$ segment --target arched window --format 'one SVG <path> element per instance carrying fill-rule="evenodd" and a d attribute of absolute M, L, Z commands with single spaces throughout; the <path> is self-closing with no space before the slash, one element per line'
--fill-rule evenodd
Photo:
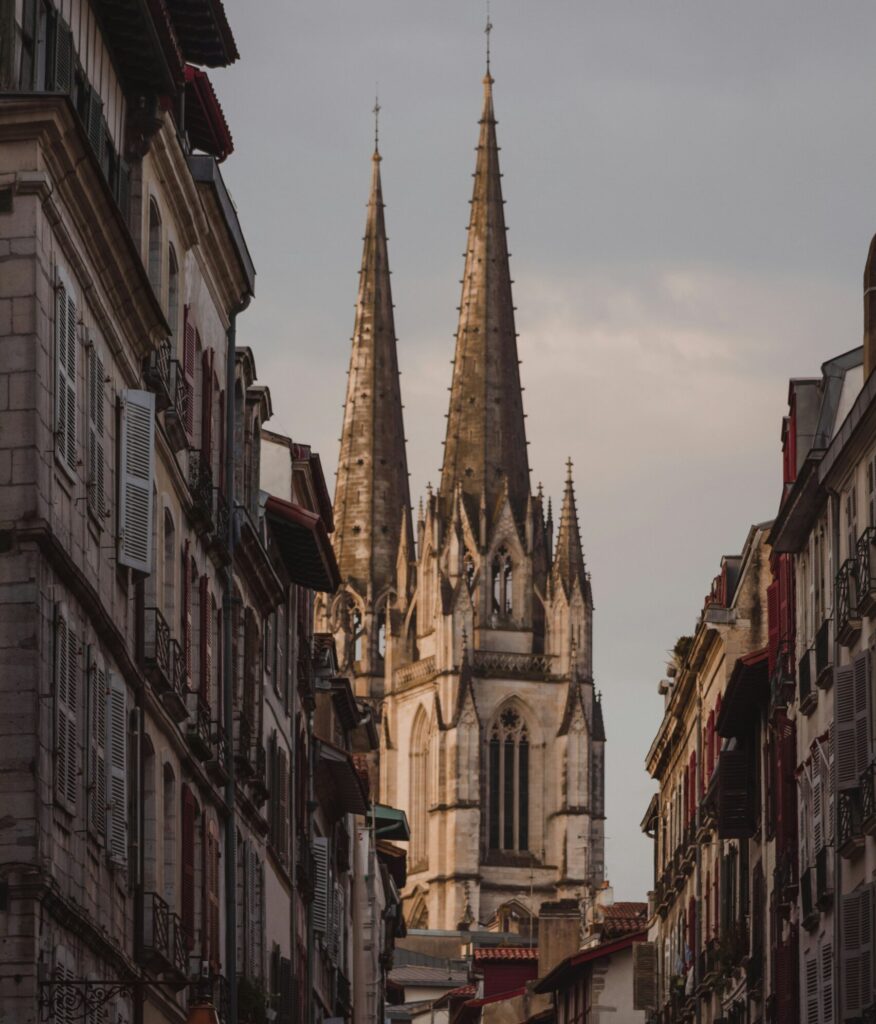
<path fill-rule="evenodd" d="M 513 574 L 511 556 L 504 546 L 497 551 L 492 564 L 492 577 L 493 613 L 499 616 L 510 616 L 513 611 Z"/>
<path fill-rule="evenodd" d="M 173 245 L 168 245 L 168 322 L 175 337 L 178 332 L 179 306 L 179 268 L 178 263 Z"/>
<path fill-rule="evenodd" d="M 424 709 L 420 707 L 416 714 L 411 736 L 409 784 L 410 834 L 410 871 L 418 871 L 428 864 L 428 834 L 427 803 L 429 743 L 429 727 Z"/>
<path fill-rule="evenodd" d="M 161 233 L 161 220 L 157 204 L 153 198 L 149 200 L 148 245 L 148 274 L 149 280 L 156 295 L 160 298 L 161 294 L 161 254 L 162 250 Z"/>
<path fill-rule="evenodd" d="M 529 847 L 529 764 L 530 744 L 527 725 L 515 707 L 506 707 L 492 728 L 488 745 L 488 782 L 489 790 L 488 845 L 491 850 L 527 851 Z"/>
<path fill-rule="evenodd" d="M 384 610 L 379 613 L 377 627 L 377 654 L 380 659 L 385 658 L 386 646 L 387 612 Z"/>
<path fill-rule="evenodd" d="M 362 660 L 364 631 L 362 615 L 358 607 L 354 607 L 351 618 L 352 626 L 353 660 L 357 662 Z"/>

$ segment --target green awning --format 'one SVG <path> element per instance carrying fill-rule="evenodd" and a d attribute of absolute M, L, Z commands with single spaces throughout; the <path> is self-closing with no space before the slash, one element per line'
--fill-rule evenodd
<path fill-rule="evenodd" d="M 376 832 L 376 838 L 394 841 L 410 841 L 410 831 L 407 819 L 404 811 L 385 805 L 377 804 L 374 809 Z"/>

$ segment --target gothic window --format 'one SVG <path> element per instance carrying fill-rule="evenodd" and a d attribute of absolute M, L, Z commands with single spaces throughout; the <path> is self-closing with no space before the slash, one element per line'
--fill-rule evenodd
<path fill-rule="evenodd" d="M 472 593 L 474 589 L 475 565 L 474 560 L 470 552 L 467 549 L 464 554 L 463 565 L 464 576 L 468 592 Z"/>
<path fill-rule="evenodd" d="M 489 793 L 488 846 L 494 850 L 526 851 L 529 846 L 529 758 L 530 746 L 527 726 L 516 709 L 510 706 L 504 710 L 491 730 L 488 754 L 488 783 Z"/>
<path fill-rule="evenodd" d="M 417 713 L 411 735 L 410 762 L 410 785 L 409 800 L 411 840 L 409 849 L 411 871 L 419 870 L 428 863 L 427 789 L 429 778 L 428 768 L 429 750 L 429 730 L 425 712 L 421 706 Z"/>
<path fill-rule="evenodd" d="M 496 615 L 510 616 L 513 610 L 513 576 L 511 556 L 503 545 L 497 552 L 492 564 L 493 611 Z"/>
<path fill-rule="evenodd" d="M 364 632 L 363 621 L 360 609 L 354 608 L 352 615 L 353 660 L 357 662 L 362 660 L 362 648 Z"/>
<path fill-rule="evenodd" d="M 387 614 L 385 610 L 378 614 L 377 643 L 377 651 L 378 657 L 382 659 L 385 657 L 386 645 L 386 636 Z"/>

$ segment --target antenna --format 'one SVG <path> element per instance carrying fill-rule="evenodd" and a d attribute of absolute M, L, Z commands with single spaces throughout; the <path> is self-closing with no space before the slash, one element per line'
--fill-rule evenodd
<path fill-rule="evenodd" d="M 486 0 L 486 25 L 484 30 L 486 37 L 486 69 L 487 75 L 490 75 L 490 50 L 491 34 L 493 27 L 490 17 L 490 4 L 489 0 Z"/>

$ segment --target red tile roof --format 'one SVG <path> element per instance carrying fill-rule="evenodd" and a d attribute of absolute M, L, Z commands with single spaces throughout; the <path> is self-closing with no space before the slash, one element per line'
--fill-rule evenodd
<path fill-rule="evenodd" d="M 539 955 L 538 949 L 534 947 L 519 947 L 510 946 L 506 947 L 484 947 L 474 950 L 474 961 L 509 960 L 537 960 Z"/>
<path fill-rule="evenodd" d="M 441 1008 L 449 1004 L 450 999 L 469 999 L 476 995 L 477 989 L 474 984 L 469 984 L 453 989 L 441 995 L 432 1005 L 435 1009 Z"/>
<path fill-rule="evenodd" d="M 609 906 L 601 908 L 602 924 L 601 928 L 603 936 L 607 938 L 619 937 L 633 931 L 640 930 L 647 921 L 648 915 L 648 907 L 646 902 L 620 901 Z"/>

